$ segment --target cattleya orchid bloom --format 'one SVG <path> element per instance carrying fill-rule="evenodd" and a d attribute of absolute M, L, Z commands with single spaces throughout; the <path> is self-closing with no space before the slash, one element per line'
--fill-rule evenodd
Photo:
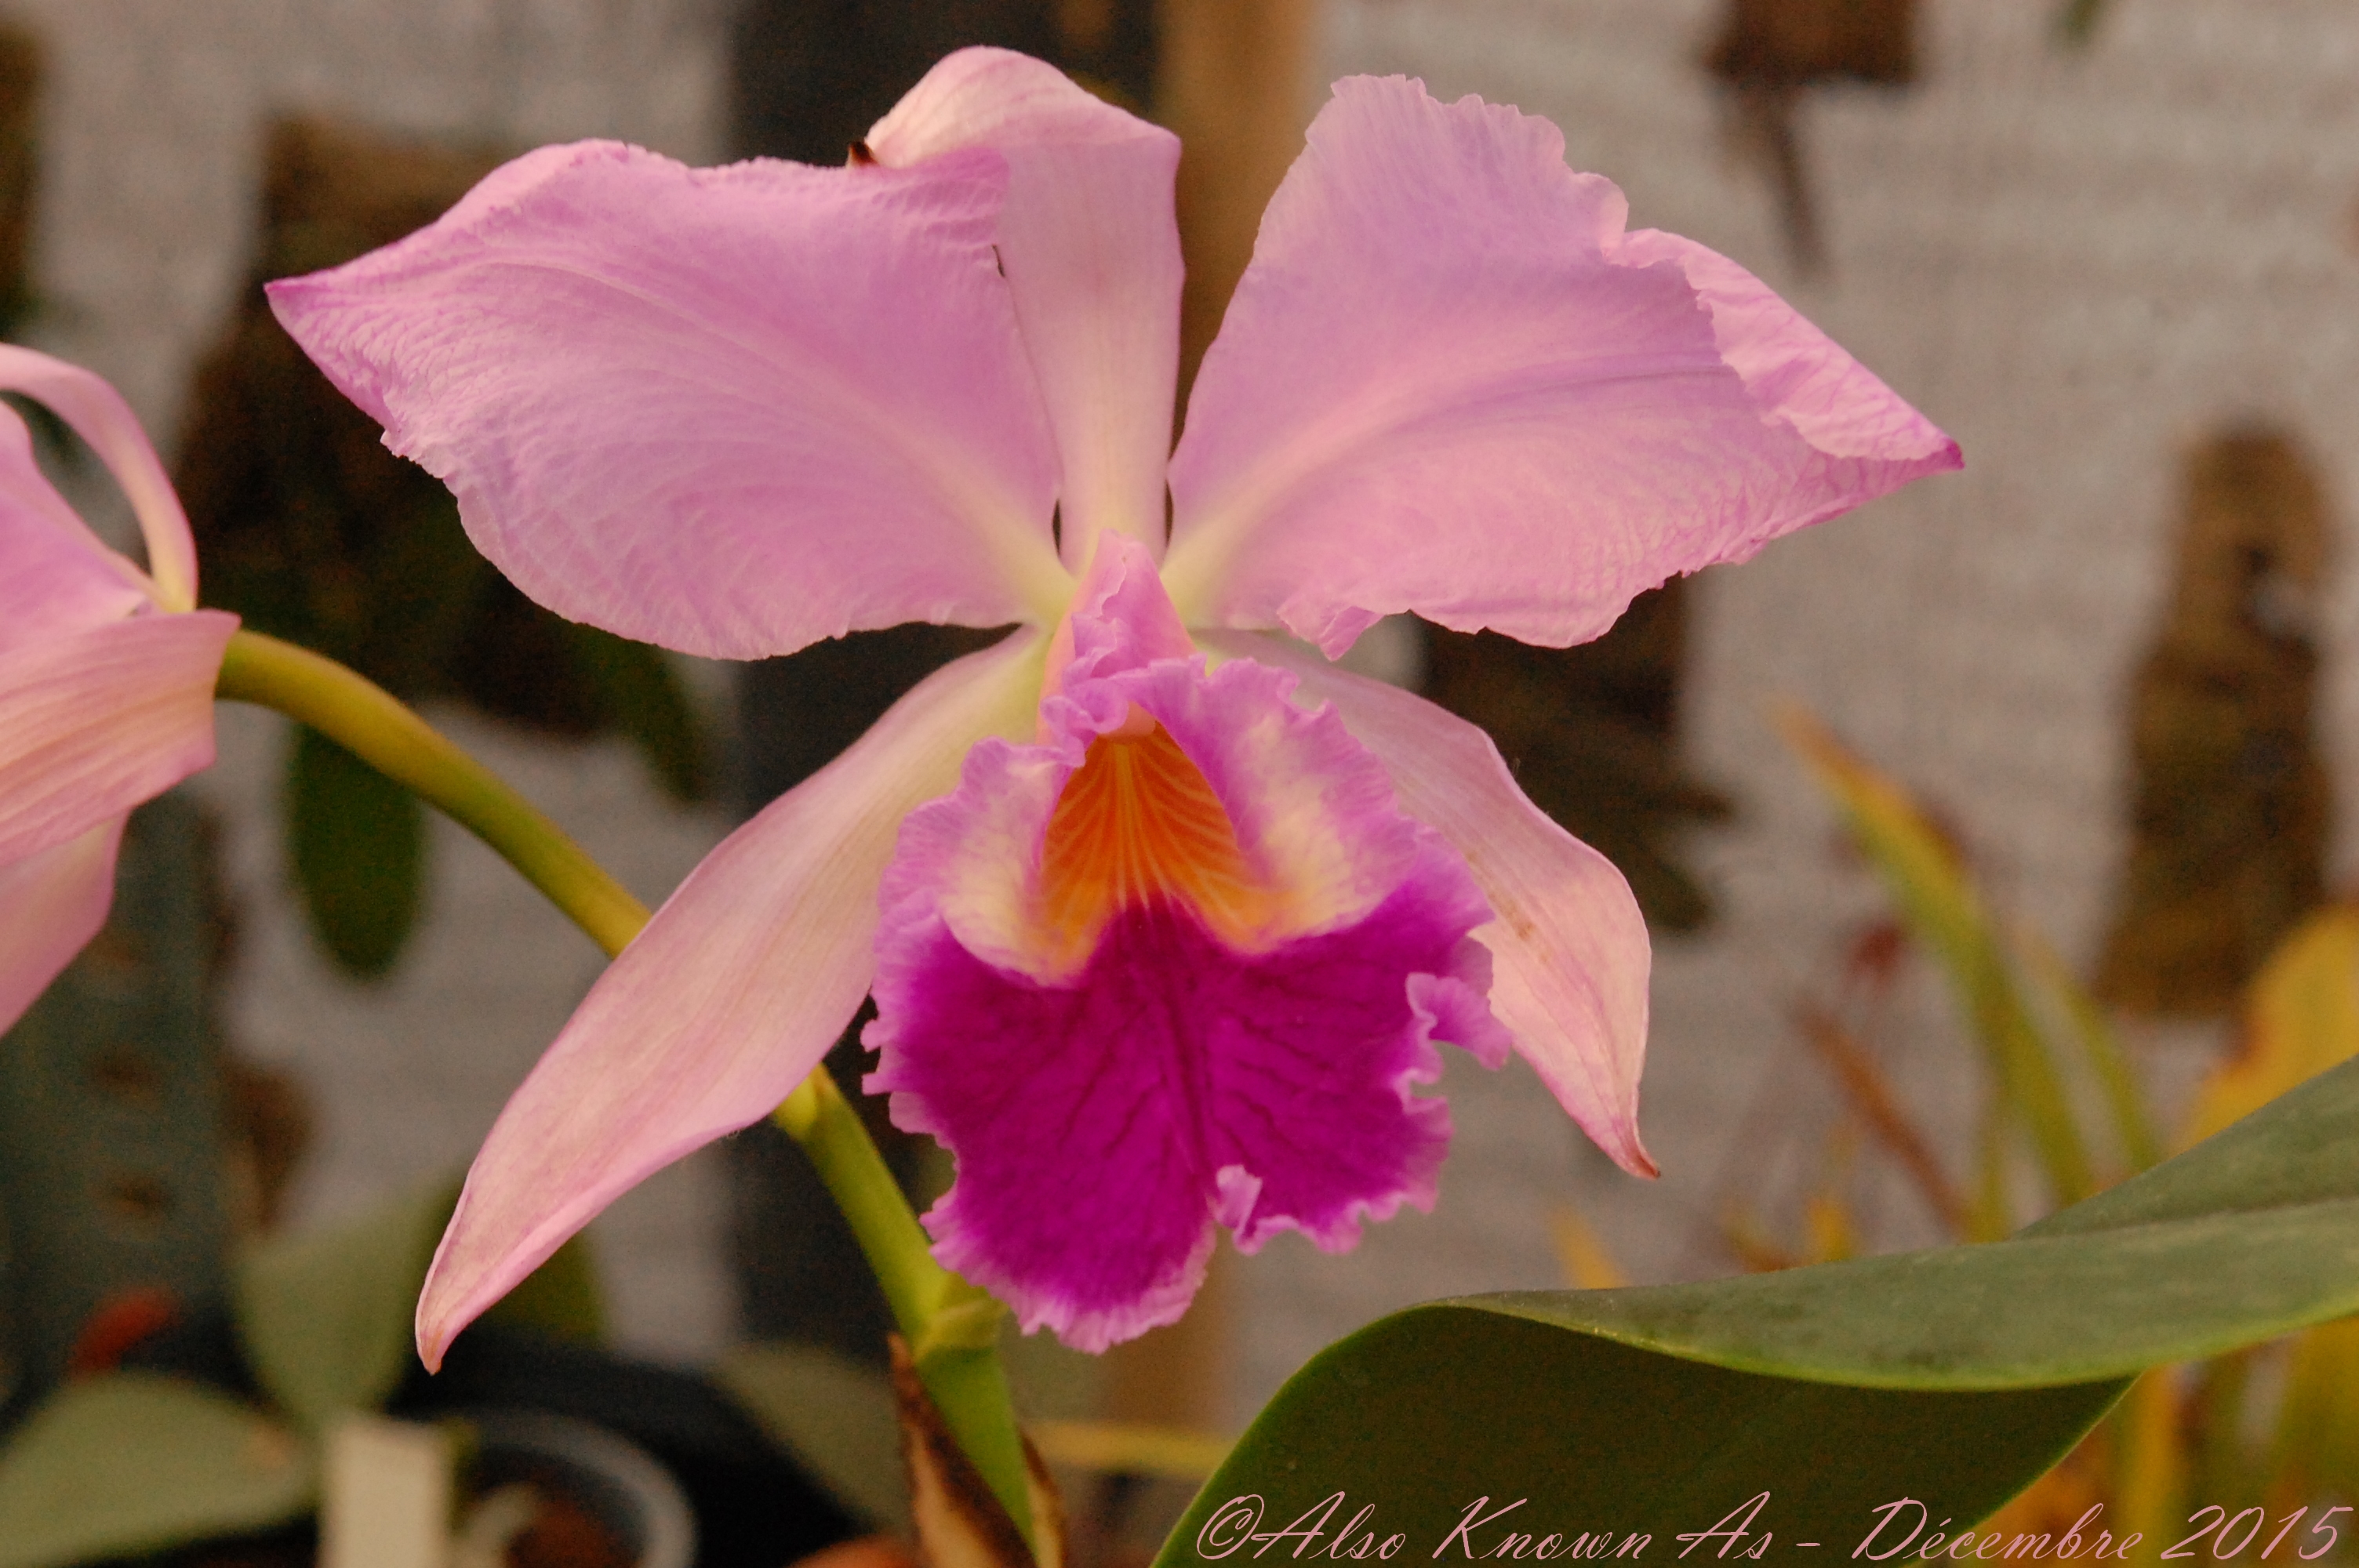
<path fill-rule="evenodd" d="M 957 1185 L 927 1217 L 939 1258 L 1074 1345 L 1098 1349 L 1182 1313 L 1222 1224 L 1248 1249 L 1288 1227 L 1336 1249 L 1404 1202 L 1429 1205 L 1449 1132 L 1434 1041 L 1495 1064 L 1519 1049 L 1584 1130 L 1625 1169 L 1651 1171 L 1635 1125 L 1649 950 L 1622 877 L 1526 802 L 1481 732 L 1411 696 L 1337 670 L 1275 630 L 1339 655 L 1375 619 L 1398 611 L 1560 646 L 1602 633 L 1635 594 L 1958 462 L 1951 442 L 1737 265 L 1671 234 L 1626 232 L 1620 191 L 1568 168 L 1552 125 L 1473 99 L 1443 106 L 1406 79 L 1341 82 L 1273 203 L 1171 450 L 1180 262 L 1171 200 L 1178 143 L 1023 56 L 976 49 L 944 60 L 834 169 L 762 160 L 704 171 L 604 142 L 540 149 L 498 170 L 430 229 L 339 269 L 272 286 L 279 319 L 402 451 L 451 483 L 473 538 L 525 591 L 562 614 L 692 654 L 749 659 L 909 619 L 1020 629 L 919 685 L 851 750 L 719 846 L 617 959 L 508 1105 L 477 1160 L 419 1308 L 429 1365 L 461 1329 L 625 1188 L 693 1148 L 764 1116 L 810 1072 L 874 988 L 875 1087 L 957 1156 Z"/>
<path fill-rule="evenodd" d="M 0 405 L 0 1031 L 12 1025 L 103 925 L 112 902 L 116 854 L 128 812 L 213 761 L 213 687 L 236 617 L 195 609 L 196 558 L 188 522 L 152 448 L 121 395 L 97 375 L 27 349 L 0 344 L 0 389 L 31 395 L 60 416 L 105 462 L 133 506 L 149 557 L 146 572 L 103 544 L 41 473 L 24 419 Z"/>

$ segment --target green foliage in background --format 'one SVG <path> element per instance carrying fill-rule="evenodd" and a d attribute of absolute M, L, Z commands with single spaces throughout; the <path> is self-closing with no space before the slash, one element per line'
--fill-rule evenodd
<path fill-rule="evenodd" d="M 421 901 L 426 835 L 424 810 L 413 795 L 308 727 L 297 727 L 289 757 L 285 805 L 286 835 L 291 864 L 316 935 L 342 969 L 358 978 L 375 979 L 389 970 L 414 926 Z"/>
<path fill-rule="evenodd" d="M 1854 840 L 1890 892 L 1911 938 L 1940 964 L 1990 1068 L 1992 1087 L 1978 1188 L 1995 1195 L 2007 1191 L 2007 1130 L 2027 1128 L 2053 1203 L 2070 1202 L 2082 1169 L 2143 1170 L 2158 1157 L 2155 1119 L 2101 1009 L 2038 933 L 1995 915 L 1955 845 L 1901 784 L 1852 753 L 1807 716 L 1788 715 L 1786 736 L 1845 819 Z M 2078 1483 L 2116 1501 L 2131 1527 L 2154 1534 L 2181 1520 L 2191 1499 L 2232 1509 L 2323 1491 L 2359 1497 L 2359 1364 L 2349 1325 L 2335 1325 L 2260 1352 L 2226 1343 L 2154 1355 L 2155 1362 L 2216 1357 L 2183 1374 L 2158 1372 L 2088 1454 Z M 2195 1145 L 2269 1106 L 2279 1097 L 2359 1054 L 2359 907 L 2325 907 L 2292 931 L 2251 982 L 2242 1009 L 2238 1049 L 2201 1087 L 2180 1142 Z M 2073 1070 L 2094 1090 L 2107 1138 L 2090 1140 L 2063 1084 Z M 2358 1117 L 2315 1155 L 2321 1162 L 2359 1169 Z M 2004 1206 L 1987 1203 L 1973 1223 L 1981 1231 L 2004 1221 Z M 2257 1261 L 2235 1284 L 2259 1290 L 2269 1265 Z M 2080 1151 L 2110 1141 L 2110 1154 L 2094 1162 Z M 2265 1161 L 2245 1179 L 2266 1181 Z M 2191 1281 L 2173 1287 L 2184 1295 L 2202 1288 Z"/>
<path fill-rule="evenodd" d="M 2146 1366 L 2218 1351 L 2359 1310 L 2359 1162 L 2350 1152 L 2359 1116 L 2359 1065 L 2348 1065 L 2300 1088 L 2196 1149 L 2001 1243 L 1911 1253 L 1689 1285 L 1478 1297 L 1430 1304 L 1386 1318 L 1320 1354 L 1284 1387 L 1198 1498 L 1157 1559 L 1161 1568 L 1234 1555 L 1246 1512 L 1277 1531 L 1339 1490 L 1348 1497 L 1331 1530 L 1369 1503 L 1377 1541 L 1399 1531 L 1411 1556 L 1431 1556 L 1477 1498 L 1527 1504 L 1473 1536 L 1474 1555 L 1489 1554 L 1506 1532 L 1651 1534 L 1655 1557 L 1767 1492 L 1740 1553 L 1767 1535 L 1846 1556 L 1875 1525 L 1874 1509 L 1908 1496 L 1960 1528 L 1982 1519 L 2064 1455 Z"/>
<path fill-rule="evenodd" d="M 297 1517 L 314 1502 L 317 1480 L 312 1454 L 284 1427 L 227 1395 L 172 1378 L 117 1371 L 69 1385 L 45 1402 L 0 1451 L 0 1568 L 46 1568 L 158 1550 L 194 1539 L 264 1528 Z"/>
<path fill-rule="evenodd" d="M 258 1529 L 304 1515 L 318 1503 L 318 1440 L 339 1416 L 378 1409 L 394 1394 L 414 1363 L 411 1315 L 436 1244 L 459 1195 L 456 1182 L 439 1181 L 340 1227 L 261 1242 L 240 1261 L 232 1293 L 241 1347 L 272 1407 L 266 1411 L 185 1379 L 136 1371 L 108 1372 L 65 1385 L 34 1411 L 0 1449 L 0 1568 L 57 1568 Z M 577 1236 L 486 1317 L 593 1342 L 603 1334 L 603 1314 L 586 1244 Z"/>

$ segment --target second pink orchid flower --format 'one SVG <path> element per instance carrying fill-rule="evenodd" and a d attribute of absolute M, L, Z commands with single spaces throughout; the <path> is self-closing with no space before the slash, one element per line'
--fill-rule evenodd
<path fill-rule="evenodd" d="M 0 344 L 0 389 L 28 395 L 56 412 L 100 455 L 130 501 L 148 549 L 147 572 L 104 546 L 41 473 L 25 421 L 0 407 L 0 1033 L 14 1023 L 103 925 L 112 902 L 116 853 L 128 811 L 213 762 L 213 687 L 236 617 L 195 610 L 196 562 L 187 520 L 143 431 L 119 394 L 96 375 L 32 351 Z"/>

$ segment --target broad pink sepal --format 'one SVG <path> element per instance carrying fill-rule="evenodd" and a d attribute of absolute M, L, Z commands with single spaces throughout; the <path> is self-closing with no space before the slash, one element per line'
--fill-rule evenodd
<path fill-rule="evenodd" d="M 152 448 L 119 393 L 93 373 L 33 351 L 0 343 L 0 388 L 32 395 L 60 416 L 105 461 L 133 507 L 147 545 L 152 577 L 104 546 L 55 490 L 35 459 L 28 427 L 14 411 L 0 406 L 0 1032 L 10 1026 L 105 922 L 125 813 L 213 761 L 212 692 L 235 616 L 193 610 L 197 568 L 188 524 Z"/>
<path fill-rule="evenodd" d="M 853 629 L 926 620 L 989 626 L 1026 619 L 1045 583 L 1063 583 L 1049 534 L 1057 457 L 993 246 L 1006 169 L 991 151 L 961 152 L 912 168 L 821 168 L 766 160 L 695 170 L 638 149 L 594 142 L 538 150 L 496 171 L 434 226 L 336 269 L 269 286 L 279 320 L 339 386 L 386 427 L 388 444 L 451 484 L 471 538 L 525 592 L 565 616 L 690 653 L 740 658 L 778 654 Z"/>

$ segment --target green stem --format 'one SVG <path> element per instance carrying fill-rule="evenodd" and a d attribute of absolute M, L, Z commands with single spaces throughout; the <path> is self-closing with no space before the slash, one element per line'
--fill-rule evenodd
<path fill-rule="evenodd" d="M 648 920 L 647 908 L 527 801 L 380 687 L 332 660 L 274 638 L 241 629 L 230 639 L 215 696 L 270 708 L 309 726 L 448 815 L 506 859 L 611 957 L 620 953 Z M 815 1070 L 777 1111 L 775 1119 L 805 1148 L 873 1267 L 925 1386 L 956 1440 L 1028 1541 L 1034 1538 L 1026 1464 L 996 1346 L 1000 1303 L 934 1261 L 919 1223 L 862 1121 L 822 1067 Z"/>
<path fill-rule="evenodd" d="M 216 697 L 269 707 L 309 726 L 447 814 L 500 854 L 610 956 L 619 953 L 649 918 L 646 908 L 538 809 L 383 688 L 332 660 L 274 638 L 243 630 L 232 635 L 216 687 Z"/>
<path fill-rule="evenodd" d="M 1033 1538 L 1026 1462 L 995 1343 L 1005 1310 L 997 1301 L 934 1260 L 919 1224 L 858 1114 L 823 1067 L 812 1072 L 777 1110 L 772 1119 L 802 1146 L 849 1223 L 874 1271 L 919 1373 L 949 1430 L 1028 1541 Z"/>

